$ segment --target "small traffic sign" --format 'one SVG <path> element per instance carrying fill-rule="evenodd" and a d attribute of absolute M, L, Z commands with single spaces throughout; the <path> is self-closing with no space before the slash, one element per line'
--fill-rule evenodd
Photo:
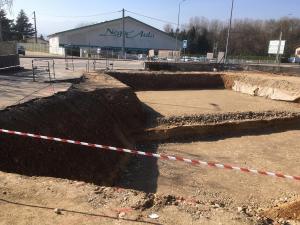
<path fill-rule="evenodd" d="M 187 47 L 187 40 L 183 40 L 183 48 L 186 49 Z"/>

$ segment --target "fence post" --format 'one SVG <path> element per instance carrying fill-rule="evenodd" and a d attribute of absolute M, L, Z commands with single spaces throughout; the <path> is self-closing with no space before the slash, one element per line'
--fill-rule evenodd
<path fill-rule="evenodd" d="M 48 70 L 49 80 L 51 83 L 51 76 L 50 63 L 51 62 L 47 61 L 48 66 Z"/>
<path fill-rule="evenodd" d="M 34 83 L 36 81 L 35 78 L 34 64 L 34 60 L 32 60 L 32 69 L 33 79 Z"/>
<path fill-rule="evenodd" d="M 65 69 L 68 70 L 69 70 L 69 65 L 67 56 L 65 56 Z"/>
<path fill-rule="evenodd" d="M 55 68 L 55 62 L 53 58 L 53 71 L 54 79 L 56 79 Z"/>

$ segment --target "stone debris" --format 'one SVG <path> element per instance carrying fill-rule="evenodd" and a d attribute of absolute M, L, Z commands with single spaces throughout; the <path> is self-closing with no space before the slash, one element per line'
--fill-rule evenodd
<path fill-rule="evenodd" d="M 149 215 L 149 218 L 154 219 L 158 219 L 159 217 L 159 215 L 155 213 L 153 213 Z"/>
<path fill-rule="evenodd" d="M 119 213 L 118 217 L 120 218 L 124 218 L 126 215 L 126 213 L 124 212 L 120 212 L 122 213 Z"/>
<path fill-rule="evenodd" d="M 255 112 L 250 111 L 248 112 L 224 113 L 220 114 L 205 114 L 197 115 L 179 116 L 165 117 L 161 118 L 157 118 L 156 125 L 179 126 L 186 125 L 201 124 L 205 125 L 206 124 L 216 124 L 225 122 L 229 122 L 247 120 L 267 120 L 272 119 L 289 118 L 300 117 L 300 113 L 296 112 L 282 111 L 275 111 Z"/>
<path fill-rule="evenodd" d="M 61 215 L 62 213 L 62 209 L 56 208 L 55 207 L 54 211 L 56 214 Z"/>

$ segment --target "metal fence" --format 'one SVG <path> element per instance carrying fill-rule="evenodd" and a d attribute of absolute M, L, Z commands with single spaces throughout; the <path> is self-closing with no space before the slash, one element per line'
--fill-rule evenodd
<path fill-rule="evenodd" d="M 53 79 L 55 79 L 55 63 L 53 59 L 35 59 L 33 60 L 32 61 L 32 69 L 33 81 L 37 81 L 36 80 L 39 76 L 46 75 L 48 76 L 50 82 L 52 82 Z"/>

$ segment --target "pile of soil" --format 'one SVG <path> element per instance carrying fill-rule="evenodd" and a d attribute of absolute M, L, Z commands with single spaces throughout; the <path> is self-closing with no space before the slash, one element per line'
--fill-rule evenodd
<path fill-rule="evenodd" d="M 69 91 L 46 98 L 33 100 L 29 102 L 0 111 L 0 120 L 1 128 L 34 133 L 57 137 L 120 147 L 134 147 L 134 142 L 131 136 L 131 132 L 141 129 L 145 121 L 145 117 L 140 103 L 132 90 L 124 85 L 120 85 L 117 81 L 112 82 L 104 75 L 93 76 L 88 74 L 84 82 L 73 86 Z M 65 144 L 1 134 L 0 139 L 0 170 L 33 176 L 49 176 L 86 181 L 101 184 L 112 184 L 120 169 L 128 161 L 128 155 L 107 151 L 93 149 L 69 144 Z"/>
<path fill-rule="evenodd" d="M 262 217 L 263 216 L 270 218 L 274 220 L 278 219 L 291 220 L 295 220 L 300 221 L 300 201 L 296 201 L 292 203 L 287 203 L 283 204 L 271 209 L 266 211 L 262 213 Z"/>
<path fill-rule="evenodd" d="M 224 85 L 227 89 L 231 89 L 235 91 L 255 96 L 265 97 L 270 99 L 277 100 L 293 102 L 299 102 L 300 96 L 300 82 L 299 78 L 295 77 L 291 77 L 267 73 L 243 72 L 237 73 L 226 73 L 223 77 Z"/>

